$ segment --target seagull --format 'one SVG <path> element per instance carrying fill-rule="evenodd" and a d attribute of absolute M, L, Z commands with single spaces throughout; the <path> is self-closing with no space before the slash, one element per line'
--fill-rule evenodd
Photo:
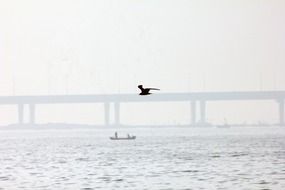
<path fill-rule="evenodd" d="M 151 90 L 159 90 L 161 89 L 153 88 L 143 88 L 143 85 L 138 85 L 138 87 L 141 91 L 142 92 L 138 95 L 148 95 L 152 94 L 148 92 Z"/>

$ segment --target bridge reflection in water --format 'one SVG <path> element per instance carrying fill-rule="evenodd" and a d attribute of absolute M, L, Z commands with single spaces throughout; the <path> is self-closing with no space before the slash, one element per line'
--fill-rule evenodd
<path fill-rule="evenodd" d="M 206 108 L 207 102 L 214 101 L 230 101 L 253 100 L 251 101 L 260 100 L 271 100 L 276 102 L 279 110 L 279 125 L 284 126 L 284 109 L 285 91 L 243 91 L 237 92 L 201 92 L 179 93 L 165 93 L 155 94 L 148 96 L 140 96 L 136 94 L 105 94 L 83 95 L 54 95 L 32 96 L 0 96 L 0 105 L 14 105 L 18 106 L 18 123 L 23 124 L 23 118 L 26 105 L 29 107 L 29 123 L 34 124 L 35 122 L 36 110 L 36 106 L 42 104 L 59 104 L 90 103 L 103 103 L 105 112 L 105 124 L 110 126 L 110 105 L 114 107 L 114 125 L 120 125 L 120 106 L 122 103 L 131 102 L 183 102 L 190 103 L 191 111 L 191 125 L 197 125 L 197 108 L 199 105 L 199 116 L 200 120 L 199 123 L 206 123 Z"/>

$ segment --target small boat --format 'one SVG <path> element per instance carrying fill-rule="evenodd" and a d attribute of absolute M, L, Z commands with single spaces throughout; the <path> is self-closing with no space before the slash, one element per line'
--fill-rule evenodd
<path fill-rule="evenodd" d="M 132 136 L 128 137 L 110 137 L 111 140 L 135 140 L 136 138 L 136 136 Z"/>
<path fill-rule="evenodd" d="M 218 128 L 230 128 L 231 127 L 227 122 L 226 118 L 224 118 L 224 124 L 215 126 Z"/>

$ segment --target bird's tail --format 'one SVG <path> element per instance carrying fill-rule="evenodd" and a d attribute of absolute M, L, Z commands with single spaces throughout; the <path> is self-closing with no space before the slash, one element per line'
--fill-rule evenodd
<path fill-rule="evenodd" d="M 150 90 L 159 90 L 161 89 L 155 88 L 150 88 Z"/>

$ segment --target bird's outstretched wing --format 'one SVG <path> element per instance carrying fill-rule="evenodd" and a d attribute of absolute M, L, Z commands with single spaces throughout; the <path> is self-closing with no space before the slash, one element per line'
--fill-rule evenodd
<path fill-rule="evenodd" d="M 149 90 L 159 90 L 161 89 L 155 88 L 149 88 Z"/>

